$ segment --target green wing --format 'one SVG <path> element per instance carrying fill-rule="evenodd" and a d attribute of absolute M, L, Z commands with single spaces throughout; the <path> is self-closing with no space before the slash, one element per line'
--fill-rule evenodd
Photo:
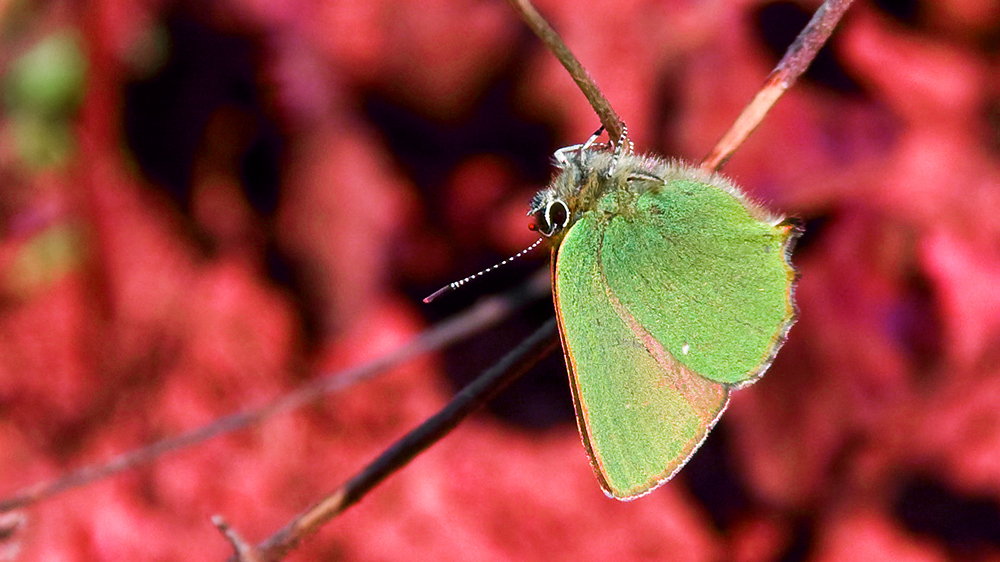
<path fill-rule="evenodd" d="M 627 213 L 618 213 L 608 222 L 604 232 L 601 266 L 611 291 L 642 328 L 691 371 L 718 382 L 737 385 L 751 382 L 766 370 L 794 320 L 795 310 L 791 297 L 795 273 L 788 261 L 789 247 L 796 231 L 789 223 L 775 226 L 755 219 L 735 196 L 713 185 L 680 179 L 638 198 Z M 611 198 L 601 204 L 618 205 Z"/>
<path fill-rule="evenodd" d="M 554 268 L 554 292 L 560 329 L 581 435 L 602 486 L 608 494 L 621 499 L 630 499 L 646 493 L 671 477 L 699 446 L 724 409 L 728 398 L 727 387 L 701 377 L 684 367 L 626 312 L 616 296 L 607 289 L 607 281 L 600 265 L 604 227 L 596 220 L 597 213 L 587 213 L 568 232 L 560 245 Z"/>

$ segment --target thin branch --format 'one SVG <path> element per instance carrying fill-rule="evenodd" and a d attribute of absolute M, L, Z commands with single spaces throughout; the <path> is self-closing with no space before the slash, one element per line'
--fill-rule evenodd
<path fill-rule="evenodd" d="M 547 269 L 519 287 L 502 295 L 486 299 L 470 309 L 427 330 L 408 343 L 369 363 L 312 381 L 287 394 L 259 407 L 226 416 L 206 426 L 125 453 L 106 462 L 94 464 L 77 469 L 55 480 L 30 486 L 17 491 L 0 501 L 0 513 L 40 502 L 67 490 L 83 486 L 126 470 L 152 461 L 161 456 L 252 425 L 274 416 L 294 410 L 370 378 L 413 357 L 443 348 L 497 323 L 525 303 L 545 295 L 549 289 Z"/>
<path fill-rule="evenodd" d="M 529 0 L 507 0 L 509 5 L 521 16 L 528 25 L 563 65 L 586 97 L 599 118 L 613 143 L 617 144 L 624 137 L 625 129 L 621 120 L 593 79 L 552 27 L 537 11 Z"/>
<path fill-rule="evenodd" d="M 793 85 L 801 74 L 807 69 L 819 50 L 823 46 L 853 0 L 827 0 L 816 12 L 806 27 L 802 30 L 768 78 L 763 86 L 711 152 L 702 161 L 701 167 L 708 170 L 718 170 L 735 152 L 759 125 L 766 114 L 786 90 Z"/>
<path fill-rule="evenodd" d="M 440 411 L 388 448 L 378 457 L 339 488 L 303 512 L 257 547 L 257 555 L 260 562 L 273 562 L 282 558 L 305 538 L 313 534 L 325 523 L 359 501 L 373 488 L 447 434 L 471 413 L 493 398 L 504 388 L 558 345 L 556 323 L 553 317 L 518 346 L 461 391 Z"/>

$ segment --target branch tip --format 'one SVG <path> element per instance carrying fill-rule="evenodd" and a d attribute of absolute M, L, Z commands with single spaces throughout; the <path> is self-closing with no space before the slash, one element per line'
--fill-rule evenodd
<path fill-rule="evenodd" d="M 243 540 L 239 533 L 233 528 L 229 524 L 222 516 L 217 514 L 211 517 L 211 522 L 216 526 L 226 539 L 232 546 L 235 552 L 235 557 L 238 562 L 262 562 L 255 547 Z"/>

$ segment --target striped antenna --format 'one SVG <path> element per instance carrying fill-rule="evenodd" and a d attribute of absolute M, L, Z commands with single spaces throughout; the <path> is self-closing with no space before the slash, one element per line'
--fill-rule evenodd
<path fill-rule="evenodd" d="M 439 289 L 430 295 L 423 299 L 423 303 L 429 303 L 446 293 L 456 290 L 467 283 L 515 260 L 539 246 L 546 238 L 541 237 L 526 248 L 502 261 L 494 265 L 467 277 L 449 284 Z"/>

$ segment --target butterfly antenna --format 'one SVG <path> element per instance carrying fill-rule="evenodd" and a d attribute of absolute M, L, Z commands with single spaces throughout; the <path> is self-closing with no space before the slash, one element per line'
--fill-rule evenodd
<path fill-rule="evenodd" d="M 503 266 L 519 258 L 539 246 L 546 238 L 541 237 L 526 248 L 502 261 L 494 265 L 462 279 L 448 284 L 423 299 L 423 303 L 429 303 L 446 293 L 456 290 L 465 284 L 471 281 Z"/>

